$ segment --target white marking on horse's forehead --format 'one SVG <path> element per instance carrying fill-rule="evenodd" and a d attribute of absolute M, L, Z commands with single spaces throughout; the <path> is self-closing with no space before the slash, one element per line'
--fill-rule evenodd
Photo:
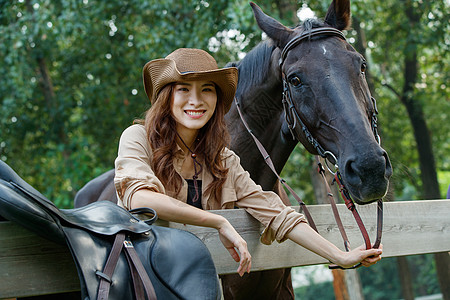
<path fill-rule="evenodd" d="M 324 44 L 321 44 L 321 48 L 322 48 L 324 56 L 326 54 L 327 50 Z"/>

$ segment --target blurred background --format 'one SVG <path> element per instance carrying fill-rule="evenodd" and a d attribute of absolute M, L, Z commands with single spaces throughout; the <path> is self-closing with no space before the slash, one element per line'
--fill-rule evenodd
<path fill-rule="evenodd" d="M 207 50 L 218 60 L 219 66 L 240 59 L 265 37 L 257 26 L 248 2 L 219 0 L 148 1 L 134 0 L 73 0 L 47 1 L 19 0 L 14 1 L 0 0 L 0 157 L 29 183 L 62 208 L 72 208 L 75 193 L 88 181 L 114 167 L 118 140 L 122 131 L 150 106 L 142 85 L 141 68 L 149 60 L 165 56 L 178 47 L 193 47 Z M 378 100 L 378 121 L 382 144 L 389 154 L 394 170 L 389 194 L 386 200 L 393 201 L 445 198 L 450 182 L 450 112 L 449 51 L 450 45 L 449 0 L 427 1 L 423 0 L 366 0 L 351 2 L 352 28 L 346 32 L 347 40 L 370 62 L 367 77 L 373 96 Z M 432 294 L 435 299 L 450 299 L 449 259 L 441 254 L 404 257 L 384 259 L 371 269 L 360 268 L 356 274 L 361 286 L 361 297 L 368 299 L 411 299 Z M 267 13 L 287 26 L 294 26 L 307 18 L 323 18 L 331 1 L 258 0 L 257 4 Z M 338 299 L 333 290 L 333 273 L 321 266 L 293 269 L 294 284 L 297 299 Z M 312 181 L 315 158 L 298 145 L 281 174 L 308 204 L 317 203 Z"/>

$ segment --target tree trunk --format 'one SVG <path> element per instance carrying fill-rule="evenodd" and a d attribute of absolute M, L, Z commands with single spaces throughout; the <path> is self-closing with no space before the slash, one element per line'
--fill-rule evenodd
<path fill-rule="evenodd" d="M 359 274 L 356 269 L 351 269 L 349 270 L 345 270 L 345 275 L 347 290 L 349 295 L 349 299 L 352 300 L 364 300 L 364 296 L 362 291 L 362 287 Z"/>
<path fill-rule="evenodd" d="M 442 295 L 443 295 L 443 300 L 449 300 L 450 298 L 450 279 L 449 281 L 450 275 L 450 252 L 443 252 L 441 253 L 435 253 L 434 256 L 436 263 L 436 269 L 440 287 Z"/>
<path fill-rule="evenodd" d="M 414 293 L 411 275 L 411 273 L 408 262 L 406 257 L 402 256 L 398 257 L 397 258 L 397 267 L 401 284 L 402 291 L 402 295 L 404 300 L 414 300 Z"/>
<path fill-rule="evenodd" d="M 404 55 L 404 84 L 402 94 L 401 101 L 406 107 L 413 129 L 419 156 L 423 195 L 422 199 L 437 199 L 441 198 L 438 183 L 434 155 L 432 149 L 431 139 L 424 115 L 421 103 L 414 98 L 414 86 L 417 80 L 418 74 L 417 45 L 413 39 L 407 39 L 411 42 L 405 46 Z M 444 300 L 450 300 L 450 273 L 449 275 L 450 262 L 447 252 L 435 254 L 438 279 Z M 422 10 L 415 8 L 411 0 L 408 0 L 405 6 L 405 13 L 411 25 L 411 34 L 414 34 L 415 28 L 420 19 L 420 13 Z"/>
<path fill-rule="evenodd" d="M 441 199 L 438 183 L 434 156 L 432 148 L 431 139 L 424 115 L 421 103 L 413 97 L 414 93 L 414 86 L 417 80 L 418 73 L 417 66 L 417 54 L 416 45 L 410 45 L 415 50 L 405 51 L 404 70 L 404 84 L 401 98 L 401 102 L 405 105 L 411 122 L 419 156 L 419 162 L 420 166 L 423 194 L 421 198 L 426 199 Z"/>
<path fill-rule="evenodd" d="M 345 272 L 344 270 L 334 269 L 333 271 L 332 269 L 333 279 L 333 286 L 336 300 L 349 300 L 349 295 L 346 286 Z"/>

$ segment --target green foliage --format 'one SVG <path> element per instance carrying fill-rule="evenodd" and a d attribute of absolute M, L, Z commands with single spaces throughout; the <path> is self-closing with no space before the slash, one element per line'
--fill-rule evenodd
<path fill-rule="evenodd" d="M 295 295 L 295 299 L 306 300 L 318 300 L 316 299 L 325 300 L 334 300 L 335 298 L 332 282 L 323 282 L 321 283 L 313 284 L 306 286 L 299 287 L 294 290 Z"/>
<path fill-rule="evenodd" d="M 380 262 L 369 268 L 362 267 L 357 269 L 361 282 L 363 295 L 365 299 L 377 300 L 392 299 L 403 299 L 400 278 L 401 274 L 398 273 L 396 258 L 383 258 Z M 406 257 L 411 271 L 412 281 L 415 296 L 417 297 L 441 293 L 436 278 L 433 255 L 418 255 Z M 332 282 L 315 283 L 313 278 L 309 278 L 309 285 L 303 286 L 295 289 L 295 295 L 296 299 L 308 300 L 309 299 L 335 299 Z"/>
<path fill-rule="evenodd" d="M 358 271 L 360 278 L 364 296 L 374 300 L 378 300 L 387 299 L 386 295 L 389 295 L 389 299 L 402 299 L 401 286 L 397 270 L 395 258 L 384 258 L 375 265 L 369 268 L 359 268 Z"/>
<path fill-rule="evenodd" d="M 211 5 L 205 1 L 65 1 L 35 1 L 27 0 L 14 3 L 2 2 L 0 16 L 0 60 L 4 62 L 0 67 L 2 75 L 0 82 L 0 157 L 9 164 L 31 184 L 62 207 L 70 207 L 75 192 L 92 178 L 113 167 L 120 133 L 146 110 L 149 104 L 141 83 L 142 66 L 149 60 L 164 56 L 179 47 L 194 47 L 207 49 L 210 38 L 230 27 L 227 18 L 240 19 L 231 11 L 240 12 L 235 6 L 225 1 L 216 1 Z M 248 20 L 252 11 L 248 9 L 247 26 L 252 27 Z M 224 58 L 222 64 L 229 60 Z"/>
<path fill-rule="evenodd" d="M 369 268 L 359 268 L 358 271 L 361 281 L 365 298 L 374 300 L 391 299 L 403 299 L 399 277 L 402 274 L 398 274 L 396 258 L 384 258 L 377 264 Z M 440 291 L 436 277 L 433 255 L 430 254 L 426 255 L 417 255 L 407 257 L 408 263 L 410 267 L 415 297 L 430 295 L 440 293 Z"/>

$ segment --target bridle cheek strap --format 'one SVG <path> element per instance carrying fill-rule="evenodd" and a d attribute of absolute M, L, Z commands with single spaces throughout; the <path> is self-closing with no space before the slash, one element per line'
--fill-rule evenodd
<path fill-rule="evenodd" d="M 293 140 L 301 141 L 300 135 L 297 131 L 297 123 L 301 128 L 301 130 L 306 139 L 314 148 L 314 149 L 321 157 L 326 158 L 326 152 L 320 144 L 313 136 L 300 117 L 294 104 L 291 96 L 290 89 L 288 84 L 284 73 L 282 73 L 283 89 L 282 102 L 285 113 L 285 120 L 291 133 Z"/>

